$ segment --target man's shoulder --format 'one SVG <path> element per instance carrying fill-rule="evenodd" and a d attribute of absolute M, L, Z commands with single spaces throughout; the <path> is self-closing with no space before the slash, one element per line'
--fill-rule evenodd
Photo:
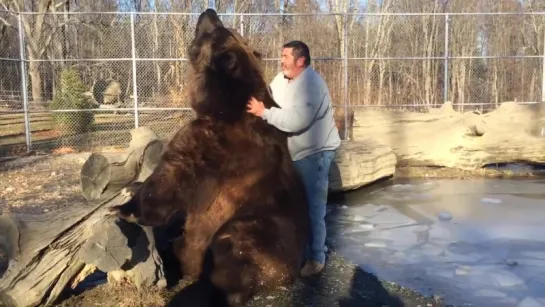
<path fill-rule="evenodd" d="M 325 78 L 321 75 L 322 74 L 314 69 L 312 69 L 313 76 L 315 79 L 316 80 L 320 82 L 324 83 L 325 86 L 326 83 Z"/>
<path fill-rule="evenodd" d="M 306 70 L 304 76 L 304 82 L 308 85 L 312 85 L 313 87 L 317 87 L 325 89 L 327 89 L 327 83 L 320 73 L 313 68 L 309 66 Z"/>

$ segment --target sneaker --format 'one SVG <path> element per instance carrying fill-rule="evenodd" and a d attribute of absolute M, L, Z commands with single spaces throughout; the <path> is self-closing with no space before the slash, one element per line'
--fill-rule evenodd
<path fill-rule="evenodd" d="M 325 265 L 316 261 L 307 261 L 304 266 L 301 270 L 301 272 L 300 272 L 302 277 L 307 277 L 321 272 L 325 266 Z"/>

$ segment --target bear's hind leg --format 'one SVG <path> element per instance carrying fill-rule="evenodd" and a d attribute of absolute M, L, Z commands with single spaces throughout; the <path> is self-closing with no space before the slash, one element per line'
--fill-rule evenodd
<path fill-rule="evenodd" d="M 303 253 L 303 244 L 299 244 L 298 235 L 293 233 L 288 233 L 294 229 L 282 217 L 266 216 L 245 216 L 232 219 L 227 222 L 217 231 L 210 244 L 203 265 L 201 278 L 208 279 L 220 293 L 224 295 L 230 306 L 244 306 L 258 290 L 272 288 L 292 282 L 297 274 Z"/>

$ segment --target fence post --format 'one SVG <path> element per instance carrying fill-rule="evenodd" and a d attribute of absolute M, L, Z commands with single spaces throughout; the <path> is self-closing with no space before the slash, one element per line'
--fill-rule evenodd
<path fill-rule="evenodd" d="M 348 140 L 349 135 L 348 110 L 349 95 L 348 84 L 349 83 L 348 76 L 348 16 L 347 11 L 346 11 L 343 18 L 344 22 L 343 27 L 344 27 L 343 42 L 343 79 L 344 87 L 343 85 L 344 115 L 344 140 Z"/>
<path fill-rule="evenodd" d="M 134 110 L 134 114 L 135 128 L 139 127 L 138 104 L 137 82 L 136 65 L 136 59 L 135 36 L 135 12 L 132 12 L 130 16 L 131 26 L 131 41 L 132 63 L 132 78 L 133 88 Z"/>
<path fill-rule="evenodd" d="M 545 31 L 544 29 L 543 36 L 543 46 L 542 65 L 542 87 L 541 98 L 541 102 L 544 103 L 545 101 Z"/>
<path fill-rule="evenodd" d="M 27 149 L 27 153 L 32 150 L 31 137 L 31 131 L 29 115 L 28 108 L 28 90 L 27 81 L 26 58 L 24 50 L 24 36 L 23 27 L 22 16 L 19 11 L 18 16 L 18 25 L 19 37 L 20 55 L 21 77 L 21 90 L 23 98 L 24 121 L 25 131 L 25 137 Z"/>
<path fill-rule="evenodd" d="M 448 68 L 449 64 L 449 30 L 450 18 L 449 13 L 445 14 L 445 40 L 444 45 L 445 43 L 444 50 L 445 48 L 444 54 L 445 52 L 444 65 L 444 102 L 448 102 L 448 91 L 449 81 L 448 76 L 449 72 Z"/>
<path fill-rule="evenodd" d="M 244 36 L 244 15 L 240 15 L 240 32 L 241 36 Z"/>

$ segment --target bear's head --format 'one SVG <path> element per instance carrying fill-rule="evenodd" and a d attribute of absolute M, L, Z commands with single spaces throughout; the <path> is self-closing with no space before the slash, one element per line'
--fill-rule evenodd
<path fill-rule="evenodd" d="M 246 106 L 252 95 L 264 103 L 267 108 L 277 106 L 268 90 L 268 86 L 264 79 L 261 63 L 261 55 L 251 47 L 248 43 L 236 30 L 225 27 L 213 9 L 207 9 L 199 17 L 196 27 L 195 36 L 190 45 L 188 50 L 190 66 L 189 73 L 189 79 L 192 84 L 189 88 L 189 96 L 192 107 L 199 116 L 206 116 L 217 120 L 229 122 L 240 120 L 243 116 L 247 116 Z"/>

